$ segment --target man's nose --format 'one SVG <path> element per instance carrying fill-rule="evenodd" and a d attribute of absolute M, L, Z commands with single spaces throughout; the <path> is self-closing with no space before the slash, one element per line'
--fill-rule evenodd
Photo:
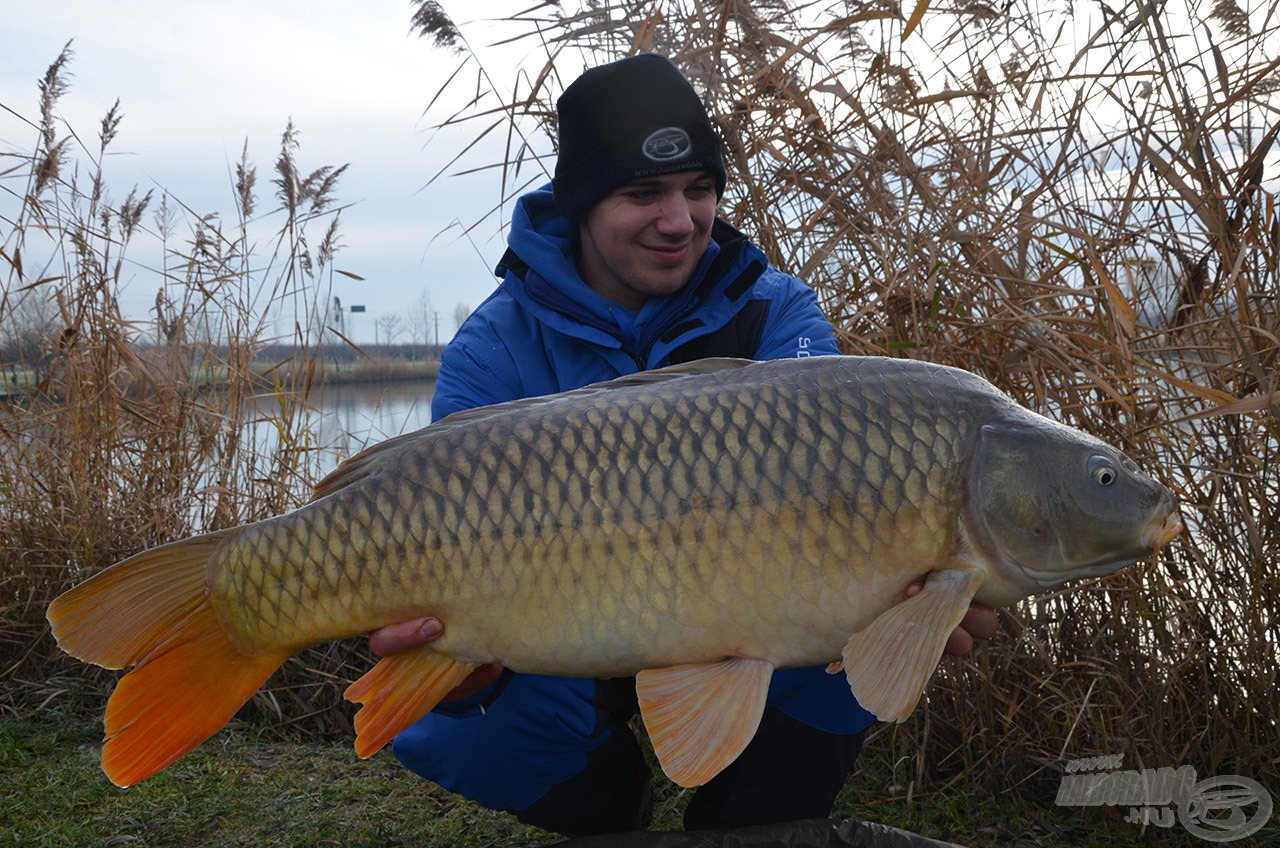
<path fill-rule="evenodd" d="M 694 224 L 689 202 L 682 193 L 673 193 L 664 197 L 659 207 L 659 216 L 656 224 L 658 231 L 664 235 L 677 236 L 685 236 L 694 230 Z"/>

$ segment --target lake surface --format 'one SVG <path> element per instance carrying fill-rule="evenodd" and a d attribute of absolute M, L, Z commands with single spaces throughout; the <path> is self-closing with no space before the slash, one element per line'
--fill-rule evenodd
<path fill-rule="evenodd" d="M 427 426 L 431 421 L 430 404 L 435 386 L 435 380 L 414 380 L 374 384 L 370 383 L 326 385 L 321 392 L 313 393 L 310 402 L 315 408 L 312 434 L 321 449 L 320 473 L 325 474 L 334 469 L 340 462 L 367 447 L 391 437 Z"/>

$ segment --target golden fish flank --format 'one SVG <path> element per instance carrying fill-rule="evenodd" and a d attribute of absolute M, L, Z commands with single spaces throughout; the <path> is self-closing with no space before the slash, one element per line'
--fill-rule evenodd
<path fill-rule="evenodd" d="M 104 769 L 121 786 L 153 774 L 220 728 L 286 658 L 304 647 L 424 614 L 440 615 L 449 628 L 431 647 L 384 659 L 347 691 L 359 703 L 357 751 L 365 757 L 422 715 L 476 665 L 497 661 L 518 671 L 579 676 L 635 675 L 645 722 L 664 770 L 682 785 L 702 784 L 735 758 L 755 732 L 772 669 L 841 661 L 858 701 L 883 720 L 901 720 L 911 712 L 968 602 L 1007 603 L 1078 577 L 1110 573 L 1148 555 L 1180 530 L 1169 493 L 1108 445 L 1022 409 L 975 375 L 942 366 L 882 358 L 829 357 L 764 363 L 714 359 L 637 375 L 577 391 L 470 411 L 369 449 L 318 484 L 314 502 L 287 515 L 142 552 L 60 597 L 48 612 L 58 644 L 78 658 L 112 667 L 134 666 L 108 704 Z M 904 586 L 927 574 L 924 591 L 903 603 Z"/>

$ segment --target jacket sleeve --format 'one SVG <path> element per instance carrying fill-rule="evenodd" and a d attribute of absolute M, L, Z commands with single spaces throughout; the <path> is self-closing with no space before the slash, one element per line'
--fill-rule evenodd
<path fill-rule="evenodd" d="M 452 413 L 516 399 L 523 396 L 518 386 L 512 386 L 500 376 L 493 360 L 496 350 L 486 355 L 483 344 L 477 345 L 470 339 L 456 338 L 444 350 L 441 356 L 441 363 L 431 403 L 433 421 L 438 421 Z"/>
<path fill-rule="evenodd" d="M 776 290 L 771 297 L 771 306 L 755 356 L 756 360 L 764 360 L 840 354 L 833 327 L 820 308 L 814 291 L 799 279 L 779 273 Z"/>

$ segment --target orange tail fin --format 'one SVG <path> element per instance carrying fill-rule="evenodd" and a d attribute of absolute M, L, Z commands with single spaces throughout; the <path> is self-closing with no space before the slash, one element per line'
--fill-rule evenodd
<path fill-rule="evenodd" d="M 159 771 L 218 731 L 290 655 L 278 652 L 249 655 L 239 648 L 222 628 L 205 595 L 205 567 L 216 546 L 232 531 L 223 531 L 154 548 L 131 557 L 57 598 L 46 613 L 59 647 L 79 659 L 109 668 L 137 667 L 120 681 L 107 706 L 103 769 L 118 786 L 128 786 Z"/>

